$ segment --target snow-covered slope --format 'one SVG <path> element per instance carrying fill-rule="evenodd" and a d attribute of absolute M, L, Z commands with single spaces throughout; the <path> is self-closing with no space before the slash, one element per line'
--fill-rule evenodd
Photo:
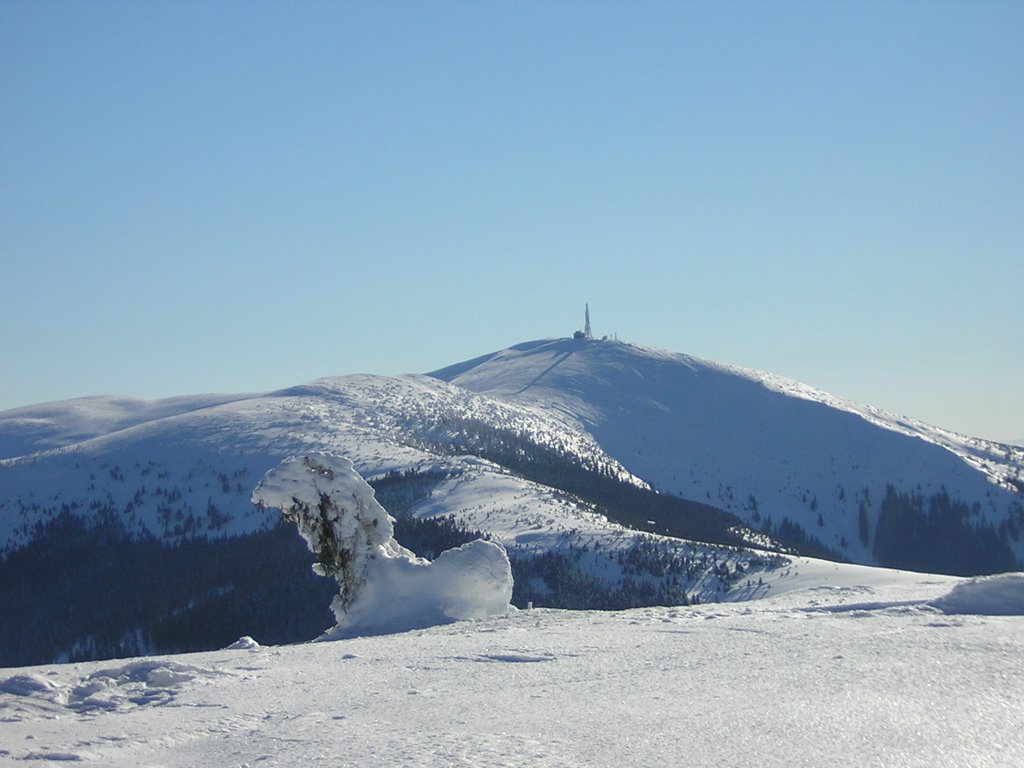
<path fill-rule="evenodd" d="M 101 396 L 47 403 L 0 412 L 0 459 L 19 456 L 79 442 L 118 431 L 139 424 L 246 398 L 238 395 L 200 395 L 148 400 L 136 398 Z"/>
<path fill-rule="evenodd" d="M 884 576 L 885 584 L 852 580 L 795 591 L 754 603 L 599 612 L 531 611 L 396 635 L 282 647 L 262 647 L 246 639 L 222 651 L 178 656 L 0 670 L 0 765 L 193 766 L 615 766 L 688 765 L 713 766 L 1014 766 L 1024 764 L 1024 721 L 1018 693 L 1024 689 L 1024 636 L 1020 576 L 977 582 L 859 570 Z M 999 594 L 1019 595 L 1010 616 Z"/>
<path fill-rule="evenodd" d="M 100 566 L 84 551 L 67 552 L 76 539 L 98 539 L 97 546 L 116 547 L 125 535 L 145 549 L 151 541 L 193 561 L 222 555 L 191 553 L 184 544 L 271 535 L 280 521 L 280 512 L 251 504 L 250 494 L 262 475 L 291 455 L 320 450 L 350 458 L 362 477 L 412 487 L 407 514 L 420 519 L 454 518 L 461 527 L 482 531 L 508 548 L 518 572 L 521 598 L 542 604 L 625 605 L 649 602 L 723 599 L 727 588 L 785 562 L 729 547 L 702 545 L 639 533 L 609 521 L 591 503 L 515 473 L 484 457 L 498 445 L 519 454 L 563 462 L 560 467 L 640 491 L 648 486 L 603 452 L 591 436 L 563 416 L 527 405 L 502 402 L 425 376 L 333 378 L 263 395 L 113 405 L 104 397 L 0 415 L 0 431 L 8 445 L 25 444 L 24 412 L 34 413 L 39 425 L 30 443 L 54 447 L 0 461 L 0 579 L 17 578 L 19 615 L 27 622 L 41 615 L 36 602 L 53 614 L 70 585 L 84 584 Z M 147 639 L 153 624 L 109 628 L 100 640 L 84 629 L 66 628 L 67 640 L 54 646 L 52 659 L 142 651 L 166 646 Z M 198 594 L 186 594 L 146 621 L 161 622 L 196 611 L 241 589 L 231 573 L 211 574 Z M 35 653 L 25 631 L 8 621 L 0 634 L 0 649 L 16 646 L 21 654 Z M 120 556 L 137 569 L 112 580 L 116 590 L 148 572 L 144 552 L 137 549 Z M 109 599 L 110 581 L 93 584 L 90 599 Z M 44 557 L 62 565 L 38 573 L 33 564 Z M 84 607 L 76 627 L 91 627 L 93 610 Z M 15 563 L 14 554 L 41 545 L 40 552 Z M 241 568 L 259 569 L 240 553 L 233 555 Z M 125 621 L 115 600 L 108 622 Z M 87 536 L 72 519 L 100 529 Z M 65 571 L 63 564 L 89 571 L 80 575 Z M 37 658 L 9 652 L 8 659 Z"/>
<path fill-rule="evenodd" d="M 307 450 L 325 450 L 351 457 L 362 475 L 372 477 L 399 470 L 441 467 L 460 478 L 506 474 L 477 460 L 452 454 L 462 424 L 481 422 L 527 435 L 538 444 L 568 451 L 586 465 L 642 486 L 640 482 L 604 454 L 589 435 L 527 407 L 503 403 L 421 376 L 394 377 L 356 376 L 322 380 L 275 393 L 180 406 L 182 400 L 152 402 L 129 409 L 111 407 L 109 399 L 77 400 L 45 407 L 47 427 L 38 430 L 39 440 L 56 447 L 0 461 L 0 539 L 9 550 L 30 540 L 34 524 L 56 516 L 63 505 L 109 509 L 122 513 L 133 529 L 165 539 L 179 538 L 193 531 L 236 534 L 259 529 L 267 518 L 247 501 L 253 486 L 263 473 L 288 456 Z M 0 436 L 22 433 L 23 419 L 0 415 Z M 205 512 L 212 505 L 220 511 L 212 524 Z M 540 515 L 544 490 L 533 489 Z M 515 482 L 522 493 L 532 484 Z M 83 430 L 89 438 L 75 440 Z"/>
<path fill-rule="evenodd" d="M 967 437 L 844 400 L 786 378 L 610 340 L 560 339 L 526 343 L 434 372 L 436 377 L 472 391 L 551 412 L 591 434 L 604 451 L 660 490 L 728 509 L 757 527 L 770 518 L 777 527 L 786 518 L 842 555 L 857 562 L 877 562 L 873 536 L 887 489 L 919 497 L 925 516 L 932 496 L 944 494 L 967 505 L 970 526 L 990 526 L 1002 536 L 1018 559 L 1023 556 L 1024 449 Z"/>

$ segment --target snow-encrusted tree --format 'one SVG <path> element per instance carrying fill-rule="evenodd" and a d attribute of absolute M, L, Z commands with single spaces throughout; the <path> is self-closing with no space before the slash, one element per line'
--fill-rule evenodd
<path fill-rule="evenodd" d="M 280 509 L 286 519 L 295 523 L 317 561 L 312 568 L 320 575 L 334 577 L 340 588 L 331 605 L 338 623 L 330 636 L 396 631 L 466 618 L 480 618 L 508 611 L 512 588 L 511 568 L 504 547 L 481 539 L 442 553 L 432 564 L 394 541 L 392 519 L 376 500 L 373 490 L 354 469 L 350 459 L 325 453 L 311 453 L 286 459 L 263 478 L 251 496 L 256 504 Z"/>

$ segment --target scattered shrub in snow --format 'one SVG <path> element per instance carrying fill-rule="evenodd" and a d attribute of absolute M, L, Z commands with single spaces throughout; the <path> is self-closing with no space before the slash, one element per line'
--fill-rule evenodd
<path fill-rule="evenodd" d="M 280 509 L 286 519 L 295 523 L 317 561 L 313 570 L 322 575 L 334 577 L 340 588 L 331 605 L 338 623 L 328 637 L 393 632 L 456 620 L 506 613 L 512 594 L 511 570 L 505 549 L 493 542 L 478 540 L 444 552 L 432 563 L 419 557 L 393 540 L 393 520 L 376 500 L 372 489 L 354 469 L 349 459 L 324 453 L 314 453 L 290 458 L 266 474 L 252 494 L 255 503 Z"/>
<path fill-rule="evenodd" d="M 788 517 L 783 517 L 781 524 L 777 526 L 773 523 L 772 518 L 768 515 L 760 528 L 762 533 L 784 543 L 790 549 L 786 551 L 803 555 L 841 562 L 847 562 L 846 558 L 838 551 L 825 545 L 821 540 L 810 534 L 798 523 L 793 521 Z M 818 525 L 823 525 L 823 519 Z"/>

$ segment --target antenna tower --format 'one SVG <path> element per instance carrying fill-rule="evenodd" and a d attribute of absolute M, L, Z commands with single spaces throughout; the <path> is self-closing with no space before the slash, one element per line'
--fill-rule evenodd
<path fill-rule="evenodd" d="M 590 320 L 589 304 L 585 304 L 585 318 L 584 337 L 587 339 L 592 339 L 591 323 Z"/>

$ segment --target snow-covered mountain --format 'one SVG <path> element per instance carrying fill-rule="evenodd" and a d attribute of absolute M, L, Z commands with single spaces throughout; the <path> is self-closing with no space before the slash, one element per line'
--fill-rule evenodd
<path fill-rule="evenodd" d="M 737 514 L 753 527 L 795 525 L 840 556 L 856 562 L 964 572 L 992 557 L 997 540 L 1008 568 L 1024 556 L 1024 449 L 957 434 L 842 399 L 794 381 L 769 374 L 610 340 L 562 339 L 527 343 L 440 370 L 431 375 L 461 387 L 508 402 L 548 410 L 592 436 L 605 452 L 661 491 L 701 501 Z M 941 525 L 958 532 L 950 539 L 930 530 Z M 978 552 L 967 556 L 968 539 L 980 536 Z M 879 533 L 895 537 L 892 542 L 879 541 Z"/>
<path fill-rule="evenodd" d="M 425 375 L 334 377 L 267 394 L 178 397 L 164 400 L 94 397 L 0 412 L 0 588 L 8 596 L 7 632 L 0 631 L 0 663 L 214 647 L 245 630 L 267 643 L 292 640 L 324 630 L 327 598 L 309 572 L 309 556 L 294 530 L 282 528 L 278 513 L 252 505 L 249 495 L 262 476 L 286 457 L 311 450 L 348 456 L 398 522 L 396 540 L 428 556 L 483 531 L 510 550 L 518 603 L 598 608 L 760 597 L 789 566 L 788 558 L 748 549 L 778 542 L 859 562 L 958 573 L 995 572 L 1016 567 L 1024 554 L 1023 450 L 959 436 L 862 407 L 777 377 L 612 341 L 564 339 L 532 342 Z M 310 603 L 319 607 L 298 618 L 287 613 Z"/>
<path fill-rule="evenodd" d="M 529 437 L 535 444 L 570 455 L 582 466 L 639 486 L 645 485 L 604 454 L 589 435 L 527 407 L 502 403 L 423 376 L 388 377 L 354 376 L 319 381 L 266 395 L 145 401 L 120 398 L 89 398 L 0 413 L 0 442 L 10 454 L 0 462 L 0 539 L 10 551 L 32 540 L 34 526 L 55 516 L 65 504 L 122 511 L 130 529 L 172 542 L 196 533 L 239 534 L 261 529 L 268 519 L 248 503 L 248 495 L 263 473 L 287 456 L 309 450 L 324 450 L 351 457 L 362 475 L 371 478 L 397 471 L 420 470 L 446 474 L 450 483 L 484 475 L 508 476 L 497 468 L 472 457 L 460 459 L 458 448 L 482 438 L 465 430 L 488 424 Z M 511 487 L 522 490 L 516 478 Z"/>
<path fill-rule="evenodd" d="M 385 508 L 403 518 L 396 536 L 400 542 L 429 555 L 483 532 L 506 546 L 514 560 L 518 602 L 575 607 L 624 607 L 658 601 L 676 603 L 737 597 L 760 588 L 751 580 L 785 561 L 732 546 L 757 537 L 737 530 L 738 520 L 722 515 L 718 545 L 702 545 L 637 532 L 607 519 L 617 509 L 627 516 L 662 500 L 567 419 L 533 407 L 503 402 L 424 376 L 353 376 L 320 381 L 263 395 L 146 401 L 97 397 L 0 413 L 0 441 L 12 455 L 0 461 L 0 584 L 10 604 L 0 634 L 0 658 L 11 663 L 212 647 L 246 627 L 267 642 L 308 639 L 327 628 L 330 597 L 309 573 L 310 558 L 293 527 L 282 528 L 279 512 L 252 505 L 249 495 L 262 476 L 289 455 L 321 450 L 351 458 L 359 472 L 374 483 Z M 621 495 L 596 507 L 597 490 Z M 577 493 L 568 494 L 554 482 L 565 478 Z"/>

